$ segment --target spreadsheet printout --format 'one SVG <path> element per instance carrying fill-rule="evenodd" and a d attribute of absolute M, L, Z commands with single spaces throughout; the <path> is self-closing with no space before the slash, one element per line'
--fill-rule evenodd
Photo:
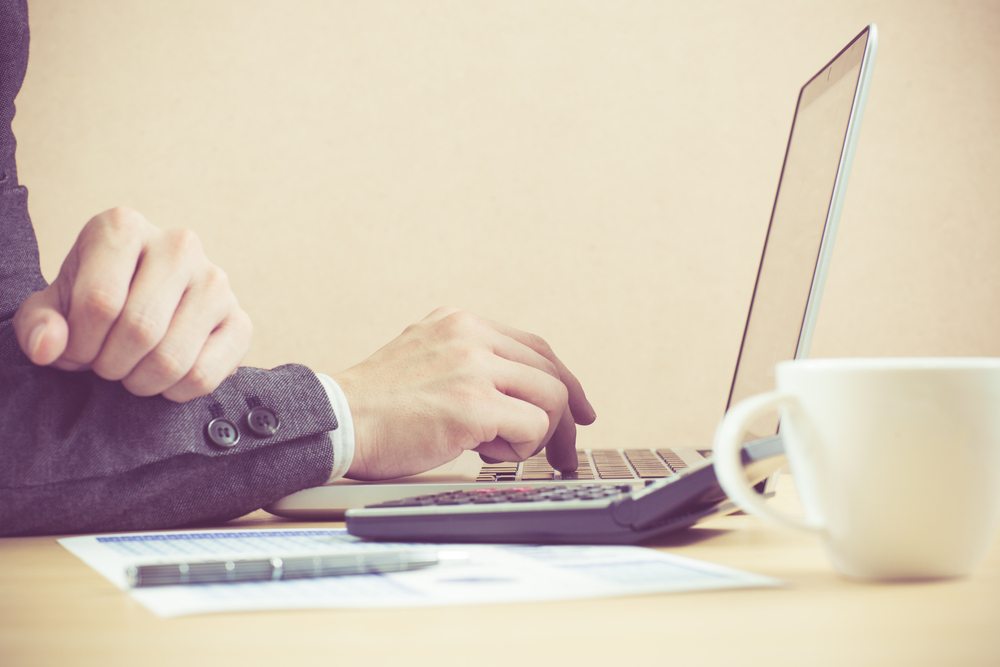
<path fill-rule="evenodd" d="M 168 617 L 200 613 L 273 609 L 403 607 L 572 599 L 702 590 L 779 586 L 778 580 L 644 548 L 629 546 L 419 545 L 438 552 L 442 564 L 414 571 L 260 582 L 184 585 L 128 589 L 124 572 L 131 565 L 185 560 L 307 555 L 319 553 L 357 553 L 416 546 L 409 544 L 364 542 L 339 529 L 236 530 L 176 531 L 69 537 L 58 542 L 158 616 Z"/>

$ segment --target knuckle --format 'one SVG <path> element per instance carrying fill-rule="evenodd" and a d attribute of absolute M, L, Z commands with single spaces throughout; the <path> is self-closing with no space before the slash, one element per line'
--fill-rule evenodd
<path fill-rule="evenodd" d="M 249 316 L 242 309 L 238 307 L 229 318 L 226 325 L 229 330 L 229 341 L 225 354 L 226 359 L 238 364 L 242 361 L 250 349 L 253 336 L 253 325 Z"/>
<path fill-rule="evenodd" d="M 549 431 L 549 422 L 548 417 L 543 411 L 539 410 L 532 419 L 527 431 L 528 441 L 512 446 L 511 449 L 515 456 L 517 461 L 523 461 L 534 455 L 540 446 L 544 445 L 544 441 Z"/>
<path fill-rule="evenodd" d="M 105 211 L 104 215 L 111 220 L 117 220 L 134 222 L 137 218 L 142 218 L 142 214 L 128 206 L 122 205 L 117 205 Z"/>
<path fill-rule="evenodd" d="M 548 358 L 552 355 L 553 352 L 551 347 L 545 339 L 533 333 L 529 333 L 527 337 L 529 346 Z"/>
<path fill-rule="evenodd" d="M 127 376 L 131 369 L 119 367 L 113 364 L 108 360 L 107 356 L 102 354 L 95 359 L 91 365 L 91 370 L 100 378 L 110 381 L 118 381 Z"/>
<path fill-rule="evenodd" d="M 429 313 L 426 319 L 439 318 L 443 318 L 456 312 L 460 309 L 449 306 L 438 306 Z"/>
<path fill-rule="evenodd" d="M 452 341 L 445 349 L 448 360 L 454 363 L 456 367 L 464 369 L 469 375 L 469 379 L 480 380 L 485 378 L 485 374 L 478 369 L 482 369 L 488 360 L 490 352 L 468 340 L 458 339 Z"/>
<path fill-rule="evenodd" d="M 512 462 L 523 462 L 529 458 L 532 452 L 521 446 L 510 446 L 511 455 L 507 458 Z"/>
<path fill-rule="evenodd" d="M 144 389 L 144 385 L 137 379 L 133 376 L 130 375 L 122 380 L 122 384 L 129 393 L 138 396 L 145 396 L 149 393 Z"/>
<path fill-rule="evenodd" d="M 242 308 L 237 306 L 232 316 L 234 325 L 241 333 L 248 346 L 253 335 L 254 329 L 253 321 L 247 312 Z"/>
<path fill-rule="evenodd" d="M 473 372 L 468 375 L 468 394 L 470 399 L 477 402 L 484 401 L 489 399 L 497 394 L 497 389 L 492 378 L 484 372 Z"/>
<path fill-rule="evenodd" d="M 157 318 L 141 311 L 126 311 L 122 317 L 123 333 L 128 340 L 144 348 L 152 348 L 162 337 L 167 327 Z"/>
<path fill-rule="evenodd" d="M 179 256 L 185 256 L 201 254 L 202 250 L 201 240 L 193 230 L 186 228 L 180 228 L 164 231 L 164 241 L 171 252 Z"/>
<path fill-rule="evenodd" d="M 90 219 L 84 227 L 79 236 L 78 243 L 85 247 L 97 246 L 112 244 L 116 247 L 126 248 L 142 240 L 146 234 L 146 228 L 151 226 L 141 214 L 131 209 L 124 207 L 115 207 L 99 214 Z"/>
<path fill-rule="evenodd" d="M 148 357 L 148 371 L 162 384 L 166 383 L 174 384 L 186 375 L 189 369 L 189 363 L 182 354 L 162 344 L 154 350 Z"/>
<path fill-rule="evenodd" d="M 538 410 L 534 419 L 531 447 L 527 455 L 530 456 L 538 445 L 544 444 L 544 441 L 550 429 L 550 420 L 548 414 L 542 410 Z"/>
<path fill-rule="evenodd" d="M 209 264 L 204 273 L 204 280 L 209 289 L 226 293 L 231 293 L 230 280 L 228 275 L 224 269 L 214 264 Z"/>
<path fill-rule="evenodd" d="M 185 389 L 185 394 L 193 397 L 206 395 L 210 393 L 217 387 L 219 383 L 214 374 L 202 363 L 198 363 L 187 372 L 182 382 Z"/>
<path fill-rule="evenodd" d="M 447 315 L 441 321 L 441 327 L 446 335 L 451 338 L 464 338 L 469 337 L 475 333 L 479 328 L 480 324 L 477 317 L 466 311 L 458 310 Z"/>
<path fill-rule="evenodd" d="M 115 320 L 119 315 L 124 304 L 124 299 L 112 290 L 105 287 L 94 287 L 84 291 L 78 298 L 79 307 L 83 315 L 89 319 L 104 323 Z"/>
<path fill-rule="evenodd" d="M 561 382 L 554 382 L 550 391 L 550 395 L 553 407 L 560 411 L 567 406 L 569 398 L 569 392 L 567 387 Z"/>
<path fill-rule="evenodd" d="M 93 224 L 97 229 L 103 232 L 117 234 L 131 234 L 136 232 L 146 220 L 138 211 L 125 206 L 115 206 L 94 217 L 89 224 Z"/>

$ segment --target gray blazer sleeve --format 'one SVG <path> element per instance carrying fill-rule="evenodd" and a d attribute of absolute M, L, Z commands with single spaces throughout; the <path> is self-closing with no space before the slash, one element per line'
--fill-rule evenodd
<path fill-rule="evenodd" d="M 323 387 L 310 369 L 292 364 L 271 370 L 241 368 L 209 396 L 179 405 L 158 397 L 140 398 L 127 393 L 120 383 L 105 381 L 88 372 L 72 373 L 34 366 L 18 349 L 11 319 L 25 297 L 46 285 L 39 268 L 37 244 L 27 209 L 27 191 L 17 180 L 11 124 L 15 98 L 26 68 L 28 41 L 26 8 L 22 0 L 0 0 L 0 535 L 167 528 L 234 518 L 301 488 L 324 483 L 333 465 L 329 434 L 338 424 Z M 218 446 L 205 430 L 212 419 L 227 419 L 241 434 L 233 446 Z M 280 424 L 273 434 L 258 435 L 246 420 L 251 408 L 271 409 Z"/>

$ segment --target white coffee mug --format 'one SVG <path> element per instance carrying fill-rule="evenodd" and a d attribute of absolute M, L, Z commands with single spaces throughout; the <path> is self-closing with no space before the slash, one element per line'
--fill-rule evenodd
<path fill-rule="evenodd" d="M 835 569 L 850 577 L 877 580 L 940 578 L 967 574 L 985 555 L 1000 526 L 1000 358 L 875 358 L 795 360 L 777 364 L 776 391 L 745 399 L 728 412 L 716 433 L 714 463 L 719 482 L 732 501 L 745 511 L 789 526 L 819 533 Z M 739 454 L 747 423 L 777 408 L 781 417 L 781 436 L 805 516 L 799 519 L 774 509 L 752 490 L 742 472 Z"/>

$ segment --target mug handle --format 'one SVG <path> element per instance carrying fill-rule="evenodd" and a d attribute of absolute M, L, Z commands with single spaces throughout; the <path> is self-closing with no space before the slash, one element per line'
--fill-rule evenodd
<path fill-rule="evenodd" d="M 729 498 L 744 511 L 792 528 L 813 532 L 821 531 L 825 528 L 819 520 L 799 518 L 774 509 L 764 502 L 763 498 L 751 488 L 745 476 L 741 459 L 742 446 L 747 424 L 758 417 L 781 406 L 800 407 L 794 395 L 785 392 L 775 391 L 751 397 L 740 402 L 727 412 L 716 433 L 714 444 L 714 466 L 718 482 Z"/>

